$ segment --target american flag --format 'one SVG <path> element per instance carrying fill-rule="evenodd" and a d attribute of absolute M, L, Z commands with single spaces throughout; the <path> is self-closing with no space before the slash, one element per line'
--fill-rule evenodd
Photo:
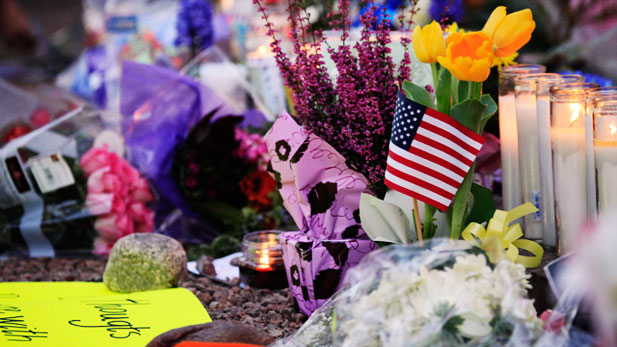
<path fill-rule="evenodd" d="M 390 188 L 429 204 L 443 211 L 447 209 L 459 187 L 484 143 L 484 138 L 470 130 L 449 116 L 408 99 L 399 90 L 395 110 L 385 178 L 385 184 Z"/>

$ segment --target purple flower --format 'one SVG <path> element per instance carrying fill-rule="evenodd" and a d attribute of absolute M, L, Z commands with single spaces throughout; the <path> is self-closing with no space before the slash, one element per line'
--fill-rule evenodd
<path fill-rule="evenodd" d="M 439 22 L 446 18 L 449 21 L 458 22 L 462 20 L 464 15 L 464 5 L 463 0 L 432 0 L 429 10 L 429 14 L 431 18 Z"/>
<path fill-rule="evenodd" d="M 183 46 L 195 47 L 202 50 L 210 46 L 213 42 L 214 32 L 212 26 L 212 7 L 208 0 L 181 0 L 177 23 L 177 29 L 178 35 L 175 41 L 176 46 Z"/>

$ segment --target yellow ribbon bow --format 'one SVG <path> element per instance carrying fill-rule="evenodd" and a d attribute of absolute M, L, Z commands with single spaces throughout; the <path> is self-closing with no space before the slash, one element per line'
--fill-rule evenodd
<path fill-rule="evenodd" d="M 529 268 L 540 265 L 544 250 L 538 243 L 524 239 L 519 239 L 524 235 L 519 224 L 508 226 L 512 221 L 539 210 L 531 203 L 526 203 L 508 211 L 496 210 L 493 217 L 489 221 L 488 225 L 486 229 L 481 225 L 477 223 L 470 223 L 462 233 L 463 239 L 478 246 L 487 251 L 490 260 L 493 261 L 493 256 L 497 246 L 494 241 L 498 241 L 501 250 L 506 250 L 505 255 L 506 259 Z M 534 256 L 523 256 L 519 254 L 519 248 L 530 252 Z"/>

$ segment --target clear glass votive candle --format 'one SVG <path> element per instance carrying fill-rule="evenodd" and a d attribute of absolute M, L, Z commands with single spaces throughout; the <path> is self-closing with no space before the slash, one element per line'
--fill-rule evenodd
<path fill-rule="evenodd" d="M 533 214 L 524 217 L 524 232 L 526 238 L 536 240 L 543 239 L 543 211 L 541 187 L 540 139 L 543 134 L 539 134 L 539 125 L 536 101 L 537 80 L 541 78 L 559 78 L 559 74 L 543 73 L 518 75 L 515 80 L 515 104 L 518 134 L 520 178 L 521 182 L 522 203 L 531 202 L 539 210 Z"/>
<path fill-rule="evenodd" d="M 522 200 L 520 185 L 519 152 L 518 135 L 515 104 L 515 79 L 518 75 L 533 73 L 542 73 L 546 71 L 546 66 L 538 65 L 519 64 L 500 68 L 499 73 L 499 125 L 501 149 L 502 177 L 502 187 L 503 205 L 504 209 L 509 210 L 521 204 Z"/>
<path fill-rule="evenodd" d="M 547 74 L 536 79 L 536 111 L 537 115 L 538 131 L 540 170 L 541 177 L 540 181 L 542 201 L 542 236 L 543 246 L 552 249 L 557 249 L 557 233 L 555 223 L 554 192 L 553 183 L 552 155 L 550 129 L 550 87 L 566 83 L 580 82 L 584 82 L 584 77 L 576 74 Z"/>
<path fill-rule="evenodd" d="M 258 288 L 279 289 L 287 287 L 287 282 L 281 246 L 279 238 L 281 231 L 257 231 L 246 234 L 243 238 L 242 243 L 242 257 L 236 262 L 239 267 L 241 282 L 245 283 L 252 287 Z"/>
<path fill-rule="evenodd" d="M 587 200 L 587 175 L 586 160 L 587 152 L 585 144 L 586 130 L 587 90 L 597 87 L 597 85 L 582 83 L 570 83 L 550 87 L 551 103 L 551 137 L 553 164 L 556 223 L 559 236 L 559 245 L 560 251 L 569 250 L 573 241 L 581 227 L 586 223 L 588 215 Z"/>
<path fill-rule="evenodd" d="M 611 100 L 608 99 L 600 105 L 594 107 L 594 135 L 595 163 L 597 182 L 597 188 L 598 208 L 600 216 L 617 211 L 617 124 L 617 98 Z"/>

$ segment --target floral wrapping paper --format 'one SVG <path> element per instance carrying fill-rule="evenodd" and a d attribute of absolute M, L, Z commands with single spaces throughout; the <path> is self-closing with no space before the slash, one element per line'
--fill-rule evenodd
<path fill-rule="evenodd" d="M 289 114 L 280 115 L 266 136 L 266 141 L 271 159 L 269 170 L 275 179 L 285 207 L 301 230 L 281 234 L 283 256 L 290 290 L 297 301 L 301 311 L 309 315 L 329 299 L 340 286 L 340 282 L 348 269 L 359 263 L 364 256 L 378 247 L 369 239 L 361 227 L 359 216 L 359 204 L 361 193 L 370 193 L 367 180 L 360 174 L 352 170 L 347 166 L 345 158 L 327 143 L 316 135 L 305 132 Z"/>

